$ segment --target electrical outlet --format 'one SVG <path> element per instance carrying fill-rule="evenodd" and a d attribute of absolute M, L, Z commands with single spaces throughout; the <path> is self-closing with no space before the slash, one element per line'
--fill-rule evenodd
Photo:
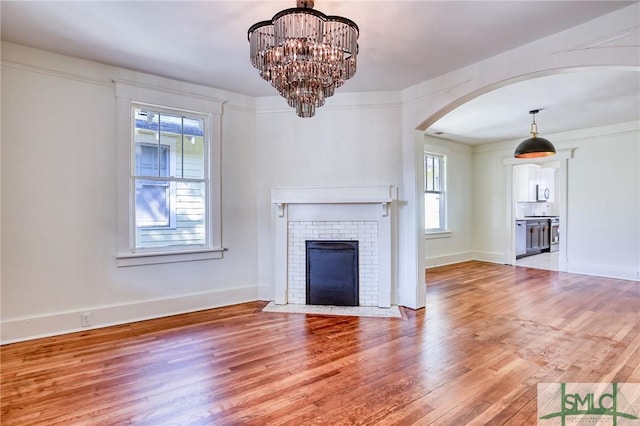
<path fill-rule="evenodd" d="M 640 271 L 637 271 L 636 274 L 636 278 L 640 278 Z"/>
<path fill-rule="evenodd" d="M 81 326 L 84 327 L 88 327 L 92 325 L 92 314 L 89 312 L 85 313 L 82 313 L 81 316 Z"/>

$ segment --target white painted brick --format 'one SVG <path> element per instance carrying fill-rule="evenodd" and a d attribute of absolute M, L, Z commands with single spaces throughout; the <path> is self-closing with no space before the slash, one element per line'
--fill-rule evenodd
<path fill-rule="evenodd" d="M 287 272 L 288 280 L 288 295 L 289 303 L 300 304 L 306 303 L 306 251 L 305 240 L 341 240 L 358 241 L 359 251 L 359 289 L 360 293 L 359 302 L 360 306 L 378 306 L 378 279 L 377 272 L 378 250 L 378 227 L 376 221 L 313 221 L 311 222 L 288 222 L 288 249 L 287 254 L 289 265 Z"/>

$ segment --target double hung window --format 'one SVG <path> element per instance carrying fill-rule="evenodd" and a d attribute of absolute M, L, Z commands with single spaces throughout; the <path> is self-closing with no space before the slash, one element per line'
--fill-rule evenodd
<path fill-rule="evenodd" d="M 192 113 L 187 115 L 179 111 L 168 111 L 144 105 L 133 104 L 133 144 L 132 187 L 135 187 L 134 213 L 135 231 L 134 241 L 136 250 L 153 249 L 170 247 L 205 246 L 207 242 L 207 197 L 209 181 L 206 154 L 205 118 Z"/>
<path fill-rule="evenodd" d="M 424 157 L 425 165 L 425 183 L 424 187 L 425 207 L 425 228 L 426 232 L 441 232 L 446 230 L 445 199 L 445 157 L 439 154 L 425 153 Z"/>
<path fill-rule="evenodd" d="M 124 266 L 217 258 L 222 256 L 220 233 L 220 191 L 219 184 L 220 162 L 219 122 L 213 119 L 220 106 L 215 102 L 151 90 L 117 83 L 119 136 L 118 151 L 118 265 Z"/>

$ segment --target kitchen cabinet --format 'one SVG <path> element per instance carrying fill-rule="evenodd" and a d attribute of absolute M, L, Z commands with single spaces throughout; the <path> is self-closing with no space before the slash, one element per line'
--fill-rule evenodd
<path fill-rule="evenodd" d="M 516 258 L 522 257 L 526 255 L 527 250 L 526 245 L 527 237 L 526 226 L 527 222 L 524 220 L 517 220 L 516 223 Z"/>
<path fill-rule="evenodd" d="M 545 201 L 550 202 L 554 202 L 555 178 L 556 169 L 552 168 L 547 168 L 534 164 L 516 165 L 513 170 L 513 180 L 515 201 L 520 202 L 537 202 L 539 197 L 537 195 L 538 189 L 543 192 L 547 187 L 549 190 L 549 198 Z"/>
<path fill-rule="evenodd" d="M 542 220 L 536 219 L 534 220 L 526 220 L 526 242 L 525 247 L 527 255 L 540 253 L 544 251 L 548 251 L 550 247 L 550 219 L 544 219 Z"/>
<path fill-rule="evenodd" d="M 550 248 L 550 220 L 540 221 L 540 247 L 541 251 L 548 251 Z"/>
<path fill-rule="evenodd" d="M 540 228 L 539 221 L 527 221 L 526 232 L 526 254 L 532 254 L 540 251 L 539 247 L 540 243 Z"/>
<path fill-rule="evenodd" d="M 513 172 L 513 181 L 515 196 L 515 201 L 522 202 L 536 202 L 536 197 L 535 186 L 537 181 L 539 165 L 527 164 L 525 165 L 519 165 L 514 167 Z"/>

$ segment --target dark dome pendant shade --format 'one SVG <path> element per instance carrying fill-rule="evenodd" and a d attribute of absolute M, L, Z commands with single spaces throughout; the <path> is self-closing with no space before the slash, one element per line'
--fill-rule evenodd
<path fill-rule="evenodd" d="M 555 148 L 550 141 L 542 137 L 538 137 L 537 128 L 535 121 L 535 114 L 539 113 L 539 110 L 533 110 L 528 113 L 533 114 L 533 121 L 531 127 L 531 137 L 521 142 L 517 147 L 514 154 L 514 158 L 537 158 L 551 156 L 556 154 Z"/>

